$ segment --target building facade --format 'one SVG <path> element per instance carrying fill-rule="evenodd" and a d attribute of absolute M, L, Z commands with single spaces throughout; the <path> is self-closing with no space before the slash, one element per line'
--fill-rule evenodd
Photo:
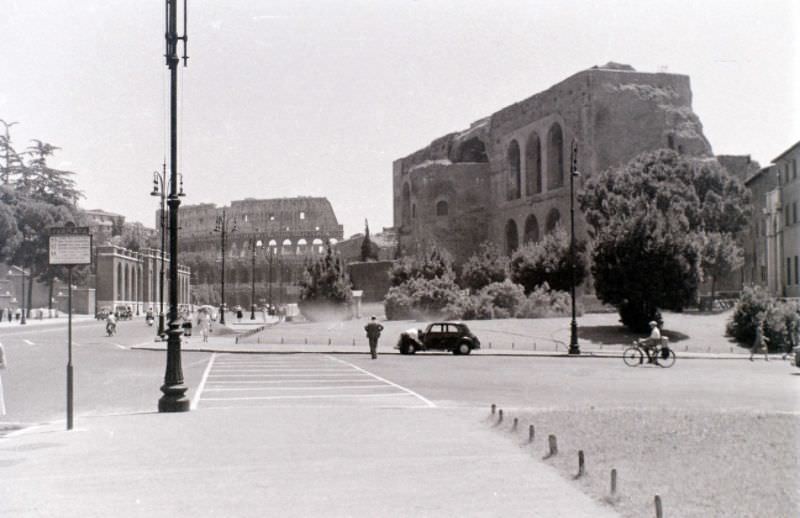
<path fill-rule="evenodd" d="M 240 305 L 249 309 L 252 298 L 255 304 L 267 303 L 276 305 L 296 301 L 299 295 L 299 284 L 306 266 L 324 253 L 328 243 L 335 244 L 343 239 L 343 226 L 339 224 L 329 200 L 319 197 L 298 197 L 290 198 L 237 200 L 225 207 L 208 204 L 181 206 L 178 244 L 182 260 L 191 266 L 194 272 L 192 300 L 198 303 L 220 304 L 222 292 L 222 220 L 224 211 L 225 225 L 225 303 L 229 306 Z"/>
<path fill-rule="evenodd" d="M 96 307 L 113 309 L 120 305 L 130 306 L 135 315 L 139 315 L 151 308 L 158 313 L 161 308 L 161 254 L 160 250 L 144 249 L 136 252 L 114 245 L 108 244 L 97 247 L 96 282 Z M 190 302 L 191 282 L 191 270 L 185 266 L 178 266 L 178 300 L 179 310 L 187 307 Z M 169 254 L 164 254 L 163 310 L 166 315 L 169 310 Z"/>
<path fill-rule="evenodd" d="M 435 140 L 428 146 L 393 162 L 394 219 L 401 254 L 410 254 L 434 244 L 449 251 L 458 262 L 466 260 L 483 240 L 493 242 L 508 254 L 525 242 L 536 241 L 560 224 L 569 224 L 570 191 L 569 182 L 572 142 L 577 146 L 576 164 L 581 174 L 576 185 L 595 172 L 623 164 L 644 151 L 667 148 L 692 156 L 712 157 L 711 146 L 703 134 L 701 122 L 691 109 L 692 95 L 688 76 L 663 73 L 641 73 L 628 66 L 611 63 L 579 72 L 550 88 L 474 123 L 467 130 L 449 134 Z M 582 217 L 577 217 L 577 235 L 585 235 Z"/>
<path fill-rule="evenodd" d="M 800 182 L 797 163 L 800 158 L 800 141 L 773 160 L 778 180 L 777 194 L 774 192 L 776 220 L 776 237 L 777 243 L 775 255 L 779 258 L 780 266 L 777 270 L 777 282 L 779 286 L 775 293 L 785 297 L 800 297 L 800 218 L 798 214 L 800 201 Z"/>

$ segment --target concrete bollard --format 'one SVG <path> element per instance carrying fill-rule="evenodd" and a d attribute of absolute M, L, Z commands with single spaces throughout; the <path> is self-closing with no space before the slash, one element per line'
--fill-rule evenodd
<path fill-rule="evenodd" d="M 585 461 L 584 454 L 583 450 L 579 450 L 578 453 L 578 469 L 577 478 L 581 477 L 585 475 Z"/>
<path fill-rule="evenodd" d="M 496 411 L 496 404 L 492 404 L 491 407 L 491 415 L 495 415 Z"/>
<path fill-rule="evenodd" d="M 306 338 L 308 337 L 304 338 L 304 344 L 307 345 L 308 343 L 308 339 Z"/>
<path fill-rule="evenodd" d="M 533 350 L 536 351 L 537 347 L 537 345 L 535 341 L 533 343 Z"/>
<path fill-rule="evenodd" d="M 654 499 L 656 518 L 663 518 L 663 512 L 661 498 L 659 495 L 655 495 Z"/>
<path fill-rule="evenodd" d="M 685 352 L 688 352 L 689 348 L 687 344 L 685 347 Z"/>
<path fill-rule="evenodd" d="M 553 456 L 557 454 L 558 452 L 557 443 L 557 439 L 555 435 L 552 434 L 548 436 L 549 451 L 548 456 Z"/>
<path fill-rule="evenodd" d="M 511 432 L 512 431 L 516 431 L 518 427 L 518 418 L 516 417 L 514 417 L 512 424 Z"/>
<path fill-rule="evenodd" d="M 352 346 L 355 346 L 356 345 L 355 338 L 353 338 L 352 341 Z"/>
<path fill-rule="evenodd" d="M 532 424 L 530 425 L 529 426 L 529 430 L 528 439 L 529 443 L 532 443 L 534 440 L 535 432 L 534 425 Z"/>
<path fill-rule="evenodd" d="M 328 345 L 331 345 L 332 341 L 330 337 L 328 339 Z"/>
<path fill-rule="evenodd" d="M 515 349 L 515 344 L 512 340 L 511 347 L 512 350 Z"/>
<path fill-rule="evenodd" d="M 610 480 L 610 495 L 615 498 L 617 491 L 617 471 L 614 467 L 611 471 Z"/>
<path fill-rule="evenodd" d="M 500 409 L 498 411 L 498 419 L 497 423 L 499 424 L 502 423 L 503 419 L 503 411 L 504 410 Z"/>
<path fill-rule="evenodd" d="M 282 336 L 281 339 L 280 343 L 283 344 L 284 344 L 284 339 Z"/>
<path fill-rule="evenodd" d="M 488 345 L 489 349 L 493 348 L 492 347 L 492 342 L 489 342 Z"/>

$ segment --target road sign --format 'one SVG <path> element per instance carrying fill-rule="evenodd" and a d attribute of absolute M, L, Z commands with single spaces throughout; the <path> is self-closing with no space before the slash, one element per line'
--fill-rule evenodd
<path fill-rule="evenodd" d="M 49 229 L 49 265 L 78 265 L 91 264 L 91 235 L 88 227 L 58 227 Z"/>

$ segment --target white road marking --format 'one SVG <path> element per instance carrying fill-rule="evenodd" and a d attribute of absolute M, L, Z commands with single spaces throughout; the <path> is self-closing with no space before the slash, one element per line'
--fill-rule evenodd
<path fill-rule="evenodd" d="M 275 375 L 264 373 L 266 374 L 219 374 L 221 375 L 213 374 L 209 376 L 212 378 L 272 378 L 276 379 L 285 378 L 308 378 L 317 379 L 325 377 L 326 378 L 333 378 L 345 376 L 352 376 L 352 373 L 343 372 L 340 374 L 298 374 L 294 375 L 288 374 L 279 374 Z"/>
<path fill-rule="evenodd" d="M 27 339 L 23 339 L 24 342 L 28 345 L 35 345 L 35 343 Z"/>
<path fill-rule="evenodd" d="M 372 394 L 337 394 L 315 395 L 298 395 L 276 396 L 235 397 L 229 398 L 203 398 L 203 401 L 227 401 L 250 400 L 270 400 L 293 399 L 315 399 L 348 398 L 361 398 L 392 397 L 396 397 L 400 396 L 405 397 L 409 396 L 420 397 L 412 392 L 396 392 L 392 393 Z"/>
<path fill-rule="evenodd" d="M 235 385 L 258 384 L 278 384 L 301 383 L 307 383 L 311 380 L 306 379 L 288 380 L 280 379 L 282 380 L 256 380 L 258 381 L 250 380 L 228 381 L 211 381 L 207 384 L 213 384 L 214 386 L 221 385 Z M 363 381 L 363 376 L 359 378 L 325 379 L 326 380 L 313 380 L 319 383 L 343 383 Z"/>
<path fill-rule="evenodd" d="M 113 345 L 120 349 L 127 350 L 130 348 L 120 344 L 116 343 L 112 343 L 112 345 Z"/>
<path fill-rule="evenodd" d="M 216 358 L 216 353 L 212 353 L 208 363 L 205 369 L 199 385 L 190 404 L 190 409 L 196 409 L 200 398 L 203 391 L 210 372 Z"/>
<path fill-rule="evenodd" d="M 264 390 L 268 391 L 307 390 L 329 390 L 333 387 L 326 387 L 312 386 L 310 387 L 250 387 L 228 388 L 204 388 L 205 392 L 234 391 L 245 391 Z M 375 384 L 363 385 L 358 385 L 335 387 L 338 389 L 357 389 L 381 387 L 384 388 L 391 388 L 393 387 L 388 387 L 384 384 L 373 383 Z"/>
<path fill-rule="evenodd" d="M 329 355 L 325 355 L 329 358 L 333 360 L 350 366 L 357 370 L 362 372 L 374 378 L 384 382 L 412 395 L 425 402 L 428 407 L 432 408 L 436 408 L 435 404 L 419 394 L 411 390 L 394 383 L 369 372 L 349 362 L 344 361 Z"/>

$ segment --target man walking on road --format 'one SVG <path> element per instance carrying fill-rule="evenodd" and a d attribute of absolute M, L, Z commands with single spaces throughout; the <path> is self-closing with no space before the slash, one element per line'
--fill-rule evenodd
<path fill-rule="evenodd" d="M 365 326 L 365 328 L 369 343 L 370 351 L 372 359 L 377 359 L 377 350 L 378 340 L 380 336 L 381 331 L 383 330 L 383 326 L 377 322 L 375 316 L 371 316 L 370 322 Z"/>

